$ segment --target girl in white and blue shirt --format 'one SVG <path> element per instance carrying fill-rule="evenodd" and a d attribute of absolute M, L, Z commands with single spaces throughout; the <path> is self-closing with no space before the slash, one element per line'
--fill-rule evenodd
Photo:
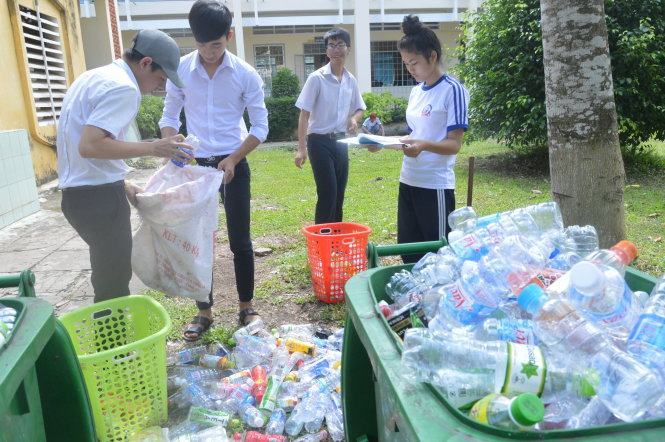
<path fill-rule="evenodd" d="M 407 69 L 419 84 L 412 89 L 406 113 L 406 119 L 411 132 L 409 136 L 402 139 L 404 156 L 401 171 L 398 204 L 398 243 L 407 243 L 437 240 L 447 235 L 450 230 L 447 222 L 448 214 L 455 209 L 455 180 L 454 167 L 457 154 L 461 148 L 463 136 L 468 127 L 468 110 L 469 94 L 465 87 L 456 79 L 444 73 L 441 63 L 441 44 L 435 33 L 421 23 L 417 17 L 409 15 L 402 22 L 403 36 L 398 45 L 402 59 Z M 401 256 L 405 262 L 416 262 L 422 255 Z"/>

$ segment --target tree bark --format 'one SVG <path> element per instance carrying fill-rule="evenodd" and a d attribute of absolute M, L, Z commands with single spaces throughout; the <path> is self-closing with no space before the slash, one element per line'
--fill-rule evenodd
<path fill-rule="evenodd" d="M 543 43 L 549 154 L 553 197 L 560 206 L 565 224 L 593 225 L 597 229 L 601 246 L 608 247 L 625 238 L 624 208 L 623 195 L 625 176 L 619 141 L 604 6 L 603 0 L 540 0 Z"/>

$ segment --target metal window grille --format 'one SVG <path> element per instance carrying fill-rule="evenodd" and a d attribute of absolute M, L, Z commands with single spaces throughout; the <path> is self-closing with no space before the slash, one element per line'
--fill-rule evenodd
<path fill-rule="evenodd" d="M 254 46 L 255 68 L 263 80 L 264 84 L 264 93 L 267 97 L 271 95 L 272 85 L 272 79 L 278 68 L 284 66 L 284 45 L 278 44 L 280 45 L 258 45 Z"/>
<path fill-rule="evenodd" d="M 60 28 L 56 18 L 20 5 L 21 28 L 27 55 L 27 62 L 38 124 L 42 126 L 55 125 L 59 116 L 67 87 L 65 64 L 61 43 Z"/>
<path fill-rule="evenodd" d="M 396 41 L 375 41 L 371 43 L 371 81 L 373 87 L 392 86 L 411 86 L 416 84 L 415 80 L 408 72 L 402 61 L 398 50 Z"/>

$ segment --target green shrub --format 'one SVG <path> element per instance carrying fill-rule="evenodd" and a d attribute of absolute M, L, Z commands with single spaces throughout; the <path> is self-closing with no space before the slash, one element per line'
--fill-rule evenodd
<path fill-rule="evenodd" d="M 509 147 L 529 151 L 547 148 L 547 134 L 542 39 L 539 0 L 486 0 L 481 10 L 469 15 L 464 25 L 457 70 L 470 91 L 471 102 L 469 107 L 471 126 L 477 136 L 505 142 Z M 605 9 L 620 140 L 624 154 L 641 152 L 644 142 L 652 138 L 660 140 L 665 139 L 665 115 L 662 98 L 665 94 L 665 76 L 662 69 L 665 64 L 665 2 L 658 0 L 605 0 Z"/>
<path fill-rule="evenodd" d="M 136 117 L 136 122 L 142 139 L 159 138 L 160 136 L 160 131 L 158 123 L 161 118 L 164 104 L 164 98 L 156 96 L 147 95 L 142 97 L 140 107 Z"/>
<path fill-rule="evenodd" d="M 395 97 L 389 92 L 384 92 L 379 94 L 370 92 L 363 94 L 363 99 L 367 107 L 363 118 L 367 118 L 371 112 L 375 112 L 384 125 L 386 124 L 405 121 L 405 115 L 408 102 L 407 99 Z"/>
<path fill-rule="evenodd" d="M 276 98 L 283 97 L 297 97 L 300 92 L 300 85 L 299 80 L 295 73 L 288 68 L 283 67 L 278 69 L 276 74 L 272 79 L 272 89 L 271 96 Z"/>
<path fill-rule="evenodd" d="M 296 97 L 268 97 L 264 100 L 268 111 L 268 117 L 269 131 L 267 141 L 289 141 L 297 138 L 297 130 L 299 114 L 299 109 L 295 107 Z M 251 126 L 247 112 L 245 112 L 243 117 L 248 128 Z"/>

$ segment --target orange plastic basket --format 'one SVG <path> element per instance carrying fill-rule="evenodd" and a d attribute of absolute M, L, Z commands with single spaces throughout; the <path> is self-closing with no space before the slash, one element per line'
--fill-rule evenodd
<path fill-rule="evenodd" d="M 369 227 L 360 224 L 344 222 L 321 224 L 305 227 L 301 229 L 307 240 L 308 258 L 314 291 L 318 299 L 327 303 L 338 303 L 344 301 L 344 285 L 354 274 L 367 269 L 366 248 L 371 231 Z"/>

